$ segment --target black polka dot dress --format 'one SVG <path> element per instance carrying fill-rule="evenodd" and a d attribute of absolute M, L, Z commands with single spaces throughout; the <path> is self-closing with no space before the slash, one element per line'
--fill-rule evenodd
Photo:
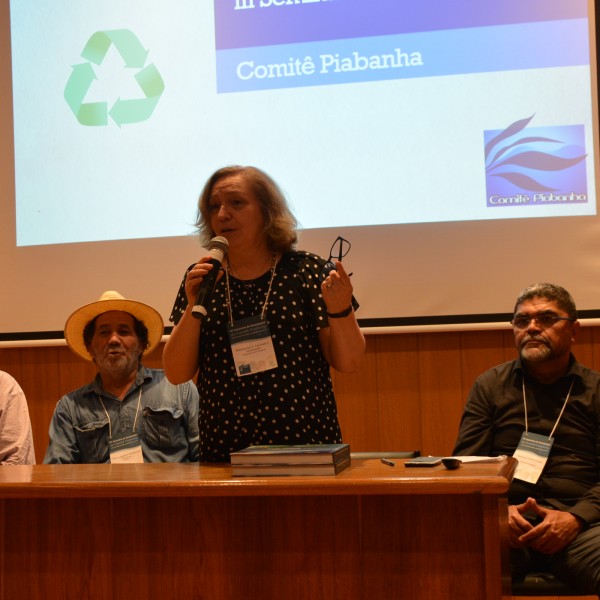
<path fill-rule="evenodd" d="M 258 444 L 309 444 L 342 442 L 329 366 L 319 346 L 318 329 L 328 326 L 326 307 L 320 293 L 320 284 L 328 270 L 324 259 L 304 251 L 293 251 L 283 255 L 276 268 L 266 314 L 278 364 L 277 368 L 240 377 L 236 373 L 227 330 L 228 319 L 226 278 L 222 277 L 217 284 L 202 325 L 200 340 L 198 387 L 200 398 L 200 462 L 227 462 L 231 451 Z M 236 321 L 261 314 L 268 290 L 271 270 L 255 280 L 243 281 L 229 277 L 233 319 Z M 176 324 L 185 310 L 187 302 L 183 279 L 170 319 Z"/>

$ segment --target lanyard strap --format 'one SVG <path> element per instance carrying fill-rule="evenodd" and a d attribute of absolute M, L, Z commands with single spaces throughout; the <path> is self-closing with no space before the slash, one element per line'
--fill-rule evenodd
<path fill-rule="evenodd" d="M 136 425 L 141 403 L 143 384 L 140 387 L 136 411 L 133 425 L 132 429 L 132 433 L 135 433 Z M 109 439 L 112 439 L 112 429 L 111 420 L 108 412 L 100 396 L 97 393 L 97 396 L 107 417 L 109 426 Z"/>
<path fill-rule="evenodd" d="M 560 413 L 549 436 L 551 439 L 555 431 L 563 414 L 569 400 L 574 383 L 576 377 L 573 377 L 567 395 Z M 528 432 L 528 423 L 527 408 L 526 397 L 525 378 L 523 375 L 522 382 L 523 398 L 525 418 L 525 431 Z"/>
<path fill-rule="evenodd" d="M 277 262 L 277 253 L 273 253 L 273 264 L 271 270 L 271 276 L 265 300 L 262 308 L 261 315 L 261 319 L 264 320 L 266 312 L 268 306 L 268 302 L 272 288 Z M 232 308 L 231 294 L 229 276 L 229 262 L 226 269 L 226 282 L 228 302 L 227 301 L 229 316 L 230 324 L 233 325 L 234 324 Z"/>

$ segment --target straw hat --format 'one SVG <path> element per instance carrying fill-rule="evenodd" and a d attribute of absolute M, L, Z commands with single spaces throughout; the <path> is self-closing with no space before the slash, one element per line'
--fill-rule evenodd
<path fill-rule="evenodd" d="M 153 308 L 141 302 L 126 299 L 116 291 L 106 291 L 101 295 L 99 300 L 83 306 L 72 313 L 66 322 L 64 332 L 67 343 L 74 352 L 90 362 L 92 358 L 86 348 L 83 338 L 83 332 L 86 325 L 99 315 L 109 311 L 121 311 L 129 313 L 144 324 L 148 330 L 148 347 L 144 350 L 143 356 L 153 351 L 160 342 L 164 331 L 164 324 L 161 315 Z"/>

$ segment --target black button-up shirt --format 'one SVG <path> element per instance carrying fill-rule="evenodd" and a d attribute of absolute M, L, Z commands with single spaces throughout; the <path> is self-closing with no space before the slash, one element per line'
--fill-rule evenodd
<path fill-rule="evenodd" d="M 516 505 L 523 502 L 529 497 L 535 498 L 540 504 L 570 512 L 589 524 L 600 522 L 600 374 L 578 363 L 572 355 L 568 372 L 559 380 L 551 384 L 542 384 L 528 375 L 519 359 L 496 366 L 477 378 L 472 388 L 464 411 L 454 452 L 455 455 L 512 456 L 525 429 L 523 390 L 523 377 L 525 381 L 528 431 L 548 436 L 556 423 L 572 382 L 573 387 L 566 407 L 554 434 L 554 441 L 548 461 L 540 478 L 535 485 L 514 478 L 509 491 L 509 502 Z"/>

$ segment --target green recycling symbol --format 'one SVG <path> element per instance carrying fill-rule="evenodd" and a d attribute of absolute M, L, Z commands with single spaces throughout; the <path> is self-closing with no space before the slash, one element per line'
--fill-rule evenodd
<path fill-rule="evenodd" d="M 126 29 L 106 31 L 98 31 L 90 37 L 80 55 L 89 62 L 73 65 L 73 69 L 64 90 L 64 97 L 77 119 L 82 125 L 93 126 L 107 125 L 109 115 L 119 127 L 123 125 L 142 122 L 150 118 L 164 90 L 163 79 L 153 63 L 144 67 L 148 52 L 133 33 Z M 108 102 L 84 102 L 86 96 L 93 83 L 97 78 L 91 63 L 101 65 L 112 43 L 125 61 L 125 68 L 140 69 L 134 76 L 144 95 L 144 98 L 128 99 L 118 98 L 109 110 Z"/>

